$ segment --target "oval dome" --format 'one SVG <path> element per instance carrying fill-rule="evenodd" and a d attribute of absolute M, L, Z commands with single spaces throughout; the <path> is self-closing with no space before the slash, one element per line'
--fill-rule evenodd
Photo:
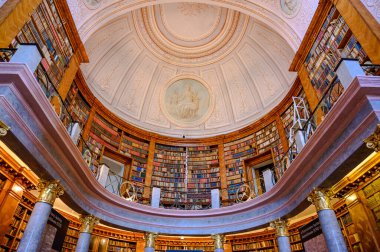
<path fill-rule="evenodd" d="M 82 71 L 91 90 L 106 107 L 129 123 L 152 132 L 170 136 L 195 138 L 212 136 L 235 131 L 258 120 L 277 105 L 287 93 L 296 75 L 287 70 L 295 53 L 284 38 L 264 24 L 249 16 L 234 10 L 198 3 L 169 3 L 141 8 L 114 19 L 95 31 L 84 43 L 91 63 L 82 65 Z M 175 92 L 169 88 L 176 82 Z"/>

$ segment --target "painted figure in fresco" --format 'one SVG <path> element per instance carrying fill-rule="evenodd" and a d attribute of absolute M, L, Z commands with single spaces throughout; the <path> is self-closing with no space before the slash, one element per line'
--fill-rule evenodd
<path fill-rule="evenodd" d="M 285 14 L 289 16 L 292 16 L 296 14 L 300 8 L 300 4 L 301 4 L 299 0 L 281 0 L 281 7 Z"/>
<path fill-rule="evenodd" d="M 299 0 L 285 0 L 285 2 L 284 2 L 286 7 L 292 12 L 296 9 L 298 1 Z"/>
<path fill-rule="evenodd" d="M 176 91 L 171 98 L 171 104 L 175 106 L 178 117 L 182 119 L 190 119 L 195 118 L 199 109 L 200 99 L 197 93 L 193 89 L 191 85 L 187 85 L 183 93 L 181 94 L 180 94 Z"/>

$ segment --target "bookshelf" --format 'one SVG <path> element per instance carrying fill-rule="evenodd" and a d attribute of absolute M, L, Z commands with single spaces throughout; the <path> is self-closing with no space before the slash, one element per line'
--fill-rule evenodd
<path fill-rule="evenodd" d="M 62 248 L 61 252 L 68 252 L 75 251 L 76 246 L 79 236 L 79 230 L 72 227 L 69 227 L 66 234 Z"/>
<path fill-rule="evenodd" d="M 155 251 L 160 252 L 165 252 L 168 250 L 196 250 L 200 251 L 199 250 L 206 252 L 213 252 L 214 250 L 214 246 L 212 242 L 206 243 L 208 242 L 200 242 L 188 244 L 182 244 L 179 242 L 178 241 L 176 245 L 158 244 L 155 245 Z"/>
<path fill-rule="evenodd" d="M 304 251 L 304 250 L 300 234 L 299 235 L 298 229 L 294 229 L 296 230 L 292 230 L 289 235 L 289 239 L 292 251 Z"/>
<path fill-rule="evenodd" d="M 274 121 L 255 133 L 255 139 L 257 151 L 258 154 L 262 153 L 268 150 L 269 149 L 276 147 L 278 153 L 282 153 L 282 147 L 281 143 L 280 138 L 276 124 L 276 122 Z"/>
<path fill-rule="evenodd" d="M 7 232 L 4 236 L 1 241 L 0 248 L 0 252 L 11 251 L 16 251 L 18 247 L 20 241 L 22 237 L 28 221 L 31 215 L 34 204 L 31 200 L 23 196 L 13 215 L 11 224 Z"/>
<path fill-rule="evenodd" d="M 211 189 L 220 188 L 220 176 L 218 150 L 218 146 L 202 146 L 182 147 L 172 146 L 160 144 L 156 144 L 153 163 L 152 186 L 162 188 L 161 193 L 162 203 L 166 208 L 175 203 L 182 204 L 196 205 L 197 208 L 204 208 L 211 204 Z M 186 162 L 187 164 L 187 175 L 186 172 Z"/>
<path fill-rule="evenodd" d="M 362 247 L 361 246 L 359 237 L 354 224 L 353 223 L 350 215 L 348 211 L 346 213 L 338 217 L 338 221 L 342 230 L 343 235 L 344 235 L 347 247 L 353 252 L 359 252 L 363 251 Z"/>
<path fill-rule="evenodd" d="M 321 98 L 324 93 L 330 86 L 336 76 L 336 74 L 334 70 L 341 58 L 352 58 L 359 59 L 360 64 L 368 61 L 368 57 L 348 26 L 335 7 L 332 7 L 326 19 L 323 24 L 321 29 L 304 63 L 310 79 L 313 86 L 317 92 L 318 97 Z M 342 84 L 338 83 L 337 86 Z"/>
<path fill-rule="evenodd" d="M 149 142 L 141 139 L 125 132 L 113 125 L 104 118 L 96 113 L 92 122 L 87 143 L 93 155 L 93 161 L 96 166 L 99 164 L 104 153 L 105 149 L 122 154 L 126 159 L 130 158 L 132 159 L 131 166 L 131 170 L 128 180 L 135 184 L 139 200 L 143 194 L 146 172 L 149 146 Z"/>
<path fill-rule="evenodd" d="M 90 107 L 85 100 L 79 91 L 79 90 L 75 82 L 73 82 L 64 102 L 70 114 L 74 121 L 80 123 L 83 132 L 84 125 L 86 124 L 86 123 L 88 119 L 90 111 Z"/>
<path fill-rule="evenodd" d="M 194 204 L 207 206 L 211 204 L 211 189 L 219 189 L 221 185 L 220 180 L 220 173 L 218 151 L 218 146 L 200 146 L 196 147 L 187 147 L 188 161 L 188 185 L 187 183 L 188 192 L 187 199 L 189 203 Z"/>
<path fill-rule="evenodd" d="M 259 235 L 253 237 L 241 239 L 237 239 L 233 241 L 232 242 L 232 251 L 235 252 L 249 252 L 253 251 L 258 252 L 273 252 L 277 251 L 276 240 L 276 238 L 274 232 L 266 232 L 268 233 L 257 234 Z"/>
<path fill-rule="evenodd" d="M 153 163 L 152 186 L 161 188 L 161 203 L 166 206 L 171 205 L 176 201 L 181 204 L 186 204 L 186 198 L 180 196 L 182 192 L 186 192 L 185 177 L 185 171 L 186 147 L 179 147 L 160 144 L 156 144 L 154 155 Z"/>
<path fill-rule="evenodd" d="M 63 76 L 63 74 L 68 65 L 73 54 L 73 50 L 70 43 L 55 5 L 54 1 L 48 0 L 44 0 L 34 11 L 31 15 L 29 20 L 20 30 L 20 31 L 12 43 L 12 47 L 17 47 L 19 43 L 37 43 L 41 50 L 43 59 L 42 59 L 41 64 L 48 74 L 54 85 L 58 87 L 59 83 Z"/>
<path fill-rule="evenodd" d="M 376 222 L 377 228 L 379 231 L 380 229 L 380 178 L 377 178 L 365 187 L 363 188 L 363 192 L 366 199 L 368 208 L 371 209 L 372 212 Z"/>
<path fill-rule="evenodd" d="M 127 252 L 136 252 L 136 243 L 134 242 L 130 242 L 113 239 L 110 238 L 108 244 L 107 251 L 112 252 L 110 251 Z"/>
<path fill-rule="evenodd" d="M 4 187 L 7 180 L 7 179 L 4 175 L 0 173 L 0 193 L 2 191 Z"/>
<path fill-rule="evenodd" d="M 236 192 L 241 184 L 247 181 L 244 175 L 244 160 L 253 157 L 256 153 L 256 146 L 255 135 L 249 135 L 247 137 L 224 144 L 224 154 L 225 160 L 228 196 L 228 199 L 232 201 L 236 200 Z"/>

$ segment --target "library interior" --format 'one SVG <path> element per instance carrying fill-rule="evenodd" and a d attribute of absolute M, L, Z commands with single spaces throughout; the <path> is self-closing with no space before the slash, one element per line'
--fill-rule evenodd
<path fill-rule="evenodd" d="M 352 0 L 0 0 L 0 252 L 70 252 L 110 252 L 287 252 L 294 251 L 317 252 L 375 252 L 380 250 L 380 1 Z"/>

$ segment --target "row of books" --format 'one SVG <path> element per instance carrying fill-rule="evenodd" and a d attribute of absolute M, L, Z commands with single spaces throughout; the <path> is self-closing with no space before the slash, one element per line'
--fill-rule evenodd
<path fill-rule="evenodd" d="M 78 237 L 79 235 L 79 231 L 75 229 L 69 228 L 67 231 L 67 235 L 75 237 Z"/>
<path fill-rule="evenodd" d="M 109 246 L 127 247 L 131 248 L 135 248 L 137 244 L 123 241 L 110 239 L 109 242 Z"/>
<path fill-rule="evenodd" d="M 76 244 L 78 239 L 70 236 L 66 236 L 64 240 L 66 243 Z"/>
<path fill-rule="evenodd" d="M 297 243 L 295 244 L 291 244 L 291 250 L 294 251 L 303 250 L 303 246 L 302 243 Z"/>
<path fill-rule="evenodd" d="M 263 241 L 259 241 L 251 243 L 241 244 L 235 244 L 231 247 L 233 247 L 233 250 L 247 250 L 261 248 L 270 247 L 274 246 L 274 241 L 272 240 L 265 240 Z"/>
<path fill-rule="evenodd" d="M 227 150 L 224 151 L 224 155 L 227 156 L 231 155 L 245 151 L 253 149 L 254 151 L 255 147 L 255 144 L 248 144 L 250 145 L 245 145 L 238 148 L 231 149 Z"/>
<path fill-rule="evenodd" d="M 289 235 L 289 239 L 291 243 L 296 242 L 297 242 L 301 241 L 301 237 L 300 234 L 295 234 L 290 236 Z"/>

